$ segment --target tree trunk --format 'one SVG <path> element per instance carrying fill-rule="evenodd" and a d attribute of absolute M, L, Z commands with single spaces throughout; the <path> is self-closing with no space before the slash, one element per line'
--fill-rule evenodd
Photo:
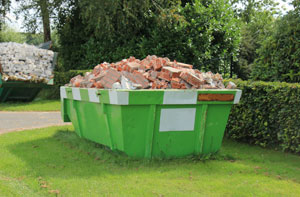
<path fill-rule="evenodd" d="M 50 23 L 50 19 L 48 7 L 48 0 L 40 0 L 39 3 L 41 11 L 41 13 L 43 24 L 44 41 L 45 42 L 51 41 L 51 34 Z"/>

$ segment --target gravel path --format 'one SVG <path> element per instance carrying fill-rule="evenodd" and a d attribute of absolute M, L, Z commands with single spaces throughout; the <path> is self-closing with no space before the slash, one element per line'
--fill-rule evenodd
<path fill-rule="evenodd" d="M 23 130 L 28 129 L 39 128 L 58 125 L 62 125 L 71 124 L 69 123 L 63 123 L 62 119 L 61 118 L 60 112 L 0 112 L 0 134 L 1 134 L 9 132 Z"/>

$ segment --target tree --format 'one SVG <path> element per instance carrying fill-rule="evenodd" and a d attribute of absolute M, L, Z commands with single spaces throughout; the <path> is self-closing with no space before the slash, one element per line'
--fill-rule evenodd
<path fill-rule="evenodd" d="M 274 16 L 279 14 L 280 10 L 275 6 L 279 5 L 273 0 L 231 0 L 232 7 L 234 8 L 236 15 L 241 21 L 240 25 L 241 33 L 241 40 L 239 48 L 238 60 L 234 62 L 234 73 L 240 78 L 246 80 L 250 78 L 253 66 L 254 60 L 258 57 L 257 53 L 257 49 L 261 47 L 261 42 L 264 41 L 265 37 L 269 35 L 274 24 L 276 18 Z"/>
<path fill-rule="evenodd" d="M 51 40 L 51 19 L 54 19 L 58 17 L 56 17 L 57 11 L 63 2 L 62 0 L 16 0 L 18 3 L 18 7 L 15 13 L 18 16 L 22 15 L 24 19 L 24 26 L 28 32 L 35 33 L 40 30 L 39 29 L 40 25 L 44 26 L 43 27 L 44 38 L 44 42 L 47 42 Z"/>
<path fill-rule="evenodd" d="M 300 23 L 299 0 L 293 2 L 295 9 L 290 11 L 285 15 L 281 18 L 277 20 L 274 28 L 272 32 L 269 36 L 265 38 L 261 46 L 258 51 L 258 57 L 255 61 L 255 66 L 252 73 L 253 78 L 257 80 L 274 81 L 300 82 L 300 61 L 299 57 L 300 51 L 300 44 L 299 40 L 300 36 Z"/>
<path fill-rule="evenodd" d="M 236 73 L 239 78 L 246 80 L 250 78 L 253 67 L 254 62 L 256 58 L 258 58 L 257 50 L 261 47 L 262 43 L 265 39 L 267 37 L 271 34 L 274 26 L 275 20 L 274 16 L 269 11 L 265 10 L 266 11 L 257 11 L 254 17 L 250 21 L 249 23 L 242 23 L 241 28 L 241 40 L 239 50 L 238 60 L 235 64 L 234 68 L 234 72 Z"/>
<path fill-rule="evenodd" d="M 10 0 L 0 0 L 0 32 L 3 28 L 3 25 L 5 22 L 6 15 L 9 10 L 11 2 Z"/>
<path fill-rule="evenodd" d="M 255 17 L 258 12 L 261 12 L 268 11 L 274 14 L 276 13 L 280 13 L 276 6 L 278 6 L 278 3 L 274 0 L 231 0 L 231 3 L 235 10 L 237 14 L 241 19 L 243 22 L 248 23 Z"/>

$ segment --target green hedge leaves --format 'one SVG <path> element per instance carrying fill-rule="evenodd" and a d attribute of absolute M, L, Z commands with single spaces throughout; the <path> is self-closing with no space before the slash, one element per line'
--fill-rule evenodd
<path fill-rule="evenodd" d="M 226 133 L 228 137 L 241 141 L 266 147 L 280 148 L 281 150 L 299 153 L 300 151 L 300 84 L 294 84 L 275 82 L 255 82 L 236 80 L 234 81 L 243 92 L 240 104 L 233 106 L 227 126 Z"/>

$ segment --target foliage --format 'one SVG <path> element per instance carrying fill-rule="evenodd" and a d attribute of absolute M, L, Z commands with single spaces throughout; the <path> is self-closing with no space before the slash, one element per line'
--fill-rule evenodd
<path fill-rule="evenodd" d="M 227 126 L 227 136 L 235 139 L 253 144 L 257 144 L 264 147 L 267 146 L 275 147 L 284 150 L 300 153 L 300 114 L 298 113 L 300 110 L 300 84 L 292 84 L 276 82 L 256 82 L 236 80 L 234 81 L 243 92 L 240 104 L 233 107 Z"/>
<path fill-rule="evenodd" d="M 43 43 L 43 35 L 39 33 L 40 34 L 27 33 L 23 33 L 23 34 L 26 38 L 26 43 L 32 45 L 36 45 L 36 46 L 42 43 Z"/>
<path fill-rule="evenodd" d="M 239 39 L 238 21 L 234 17 L 233 11 L 226 0 L 218 0 L 213 2 L 196 0 L 191 4 L 187 3 L 185 7 L 181 7 L 176 1 L 168 1 L 164 0 L 156 1 L 147 0 L 142 2 L 129 0 L 125 1 L 108 1 L 98 0 L 99 3 L 91 3 L 91 1 L 85 0 L 78 2 L 74 0 L 69 2 L 68 10 L 61 10 L 59 16 L 58 31 L 61 43 L 61 48 L 60 53 L 66 70 L 71 69 L 82 69 L 91 68 L 97 64 L 104 61 L 109 62 L 114 62 L 133 55 L 138 58 L 143 58 L 150 54 L 155 54 L 159 56 L 167 56 L 172 59 L 193 64 L 199 68 L 205 70 L 211 70 L 215 72 L 228 72 L 228 59 L 232 56 L 236 56 Z"/>
<path fill-rule="evenodd" d="M 11 0 L 1 0 L 0 3 L 0 32 L 3 28 L 4 23 L 5 25 L 5 20 L 7 12 L 10 10 Z"/>
<path fill-rule="evenodd" d="M 16 1 L 18 5 L 17 9 L 14 11 L 17 17 L 17 18 L 21 16 L 23 19 L 23 28 L 24 28 L 29 32 L 35 34 L 41 32 L 45 33 L 44 34 L 44 42 L 47 42 L 51 40 L 51 30 L 50 26 L 51 20 L 56 18 L 57 10 L 62 6 L 63 2 L 62 0 L 16 0 Z M 40 28 L 41 26 L 43 27 L 43 31 L 42 32 Z"/>
<path fill-rule="evenodd" d="M 280 11 L 278 7 L 276 7 L 280 4 L 275 0 L 230 0 L 231 3 L 236 13 L 242 21 L 246 23 L 250 23 L 253 19 L 258 18 L 256 15 L 257 13 L 262 12 L 270 12 L 276 14 L 280 14 Z"/>
<path fill-rule="evenodd" d="M 16 31 L 12 28 L 6 25 L 5 25 L 2 30 L 1 32 L 0 30 L 0 42 L 9 42 L 24 43 L 26 41 L 26 37 L 23 34 Z"/>
<path fill-rule="evenodd" d="M 267 10 L 262 11 L 256 11 L 254 16 L 251 17 L 251 21 L 248 23 L 243 22 L 241 26 L 241 40 L 239 50 L 238 60 L 234 67 L 234 71 L 238 76 L 240 78 L 245 80 L 250 78 L 252 70 L 253 64 L 258 55 L 256 51 L 261 47 L 261 43 L 265 40 L 266 37 L 270 35 L 273 29 L 275 20 L 273 13 Z"/>
<path fill-rule="evenodd" d="M 258 51 L 259 56 L 256 61 L 254 69 L 252 74 L 254 79 L 258 80 L 273 81 L 300 82 L 300 61 L 299 57 L 300 53 L 300 44 L 299 40 L 300 34 L 300 14 L 293 10 L 279 20 L 277 20 L 275 27 L 271 35 L 264 40 L 261 47 Z"/>

